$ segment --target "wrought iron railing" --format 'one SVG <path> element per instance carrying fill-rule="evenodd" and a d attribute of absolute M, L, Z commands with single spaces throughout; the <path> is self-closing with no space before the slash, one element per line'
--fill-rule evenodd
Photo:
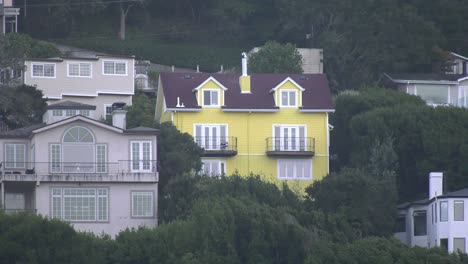
<path fill-rule="evenodd" d="M 206 151 L 237 151 L 237 137 L 217 137 L 205 136 L 203 137 L 194 137 L 196 144 Z"/>
<path fill-rule="evenodd" d="M 310 137 L 270 137 L 266 139 L 266 151 L 269 152 L 315 152 L 315 139 Z"/>
<path fill-rule="evenodd" d="M 62 174 L 118 174 L 141 173 L 154 173 L 158 172 L 158 162 L 155 160 L 149 160 L 146 159 L 142 160 L 120 160 L 116 162 L 35 162 L 14 162 L 4 161 L 0 163 L 0 175 L 16 174 L 21 175 L 26 174 L 39 175 Z"/>

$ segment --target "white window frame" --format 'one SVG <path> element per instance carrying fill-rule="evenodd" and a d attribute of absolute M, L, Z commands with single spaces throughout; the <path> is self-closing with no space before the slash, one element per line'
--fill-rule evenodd
<path fill-rule="evenodd" d="M 100 188 L 102 187 L 94 188 L 95 187 L 87 188 L 75 188 L 72 187 L 68 188 L 50 188 L 51 201 L 51 205 L 50 214 L 52 217 L 70 222 L 109 222 L 109 188 Z M 94 190 L 94 196 L 86 196 L 89 197 L 94 197 L 95 208 L 94 219 L 73 219 L 73 220 L 65 218 L 65 190 L 72 190 L 70 189 L 79 190 Z M 104 198 L 105 200 L 105 208 L 104 212 L 100 208 L 100 201 Z M 57 198 L 61 202 L 59 203 L 60 212 L 55 212 L 56 203 Z M 101 194 L 100 191 L 105 191 L 105 194 Z M 102 213 L 104 213 L 104 218 L 101 218 Z M 84 196 L 73 196 L 76 197 L 86 197 Z"/>
<path fill-rule="evenodd" d="M 68 62 L 67 65 L 67 77 L 76 78 L 92 78 L 92 63 L 88 62 Z M 78 67 L 78 75 L 74 75 L 70 74 L 70 66 L 73 65 L 77 65 Z M 89 75 L 82 75 L 82 71 L 81 66 L 84 65 L 88 65 L 90 70 Z"/>
<path fill-rule="evenodd" d="M 464 221 L 465 217 L 465 215 L 464 200 L 454 200 L 453 203 L 453 212 L 454 221 L 459 222 Z M 457 218 L 456 211 L 456 207 L 457 203 L 459 205 L 461 204 L 462 211 L 461 218 Z"/>
<path fill-rule="evenodd" d="M 448 204 L 449 204 L 448 201 L 441 201 L 439 204 L 440 208 L 439 212 L 440 216 L 440 222 L 447 222 L 448 220 L 449 215 Z"/>
<path fill-rule="evenodd" d="M 103 116 L 104 120 L 107 120 L 107 107 L 111 107 L 112 109 L 112 104 L 104 104 L 103 107 L 104 105 L 103 110 Z M 110 118 L 112 118 L 112 110 L 109 115 Z"/>
<path fill-rule="evenodd" d="M 128 62 L 124 60 L 103 60 L 102 63 L 102 73 L 103 75 L 116 76 L 128 76 Z M 125 65 L 125 72 L 126 73 L 122 74 L 115 73 L 116 71 L 116 63 L 124 63 Z M 114 73 L 106 73 L 105 70 L 105 63 L 113 63 L 114 65 L 114 69 L 113 71 Z"/>
<path fill-rule="evenodd" d="M 5 169 L 25 169 L 27 160 L 26 159 L 26 144 L 22 143 L 7 143 L 4 145 Z M 18 146 L 22 146 L 23 148 L 23 161 L 21 162 L 17 161 L 16 158 L 16 154 Z M 8 156 L 7 155 L 7 150 L 8 146 L 13 146 L 14 150 L 13 161 L 7 160 Z M 22 165 L 18 166 L 18 162 L 20 165 L 22 162 Z"/>
<path fill-rule="evenodd" d="M 152 160 L 153 156 L 153 146 L 151 141 L 147 140 L 138 140 L 132 141 L 134 140 L 130 141 L 130 164 L 129 164 L 131 172 L 152 172 L 153 162 Z M 135 161 L 138 161 L 138 169 L 134 169 L 134 162 L 133 144 L 135 143 L 139 144 L 139 159 Z M 143 149 L 144 143 L 149 143 L 149 160 L 147 160 L 143 159 L 144 153 Z M 144 165 L 145 160 L 149 162 L 149 169 L 144 169 Z"/>
<path fill-rule="evenodd" d="M 34 78 L 56 78 L 56 63 L 31 63 L 31 77 Z M 45 76 L 45 66 L 47 65 L 52 65 L 54 70 L 53 73 L 54 73 L 53 76 Z M 34 66 L 42 66 L 42 75 L 34 75 Z"/>
<path fill-rule="evenodd" d="M 80 111 L 79 109 L 79 114 L 83 116 L 89 117 L 90 115 L 90 110 L 88 109 L 81 109 Z"/>
<path fill-rule="evenodd" d="M 63 161 L 62 152 L 62 145 L 60 144 L 50 144 L 49 151 L 50 162 L 50 166 L 49 169 L 51 173 L 61 173 L 62 171 L 62 159 Z M 57 147 L 58 149 L 58 157 L 55 157 L 54 151 L 54 147 Z M 55 159 L 58 158 L 58 160 Z"/>
<path fill-rule="evenodd" d="M 280 107 L 285 108 L 297 108 L 298 106 L 298 95 L 297 90 L 293 89 L 282 89 L 280 90 L 279 99 L 280 103 Z M 291 105 L 289 104 L 290 98 L 290 93 L 293 92 L 294 94 L 295 105 Z M 282 96 L 285 91 L 288 95 L 287 104 L 283 104 L 283 99 L 282 101 L 283 96 Z"/>
<path fill-rule="evenodd" d="M 131 217 L 134 218 L 154 218 L 155 216 L 155 209 L 154 207 L 155 203 L 154 199 L 155 199 L 154 191 L 149 190 L 145 191 L 146 190 L 142 190 L 140 191 L 131 191 Z M 151 214 L 149 215 L 145 215 L 135 214 L 135 210 L 134 210 L 137 205 L 134 203 L 136 203 L 135 198 L 138 195 L 150 195 L 151 204 L 150 206 L 151 210 Z"/>
<path fill-rule="evenodd" d="M 313 160 L 311 159 L 278 159 L 277 162 L 277 176 L 278 180 L 312 180 L 313 178 Z M 281 173 L 281 166 L 286 162 L 297 162 L 299 161 L 303 162 L 302 166 L 304 169 L 306 161 L 308 164 L 309 162 L 310 170 L 310 176 L 304 177 L 297 177 L 297 169 L 299 168 L 295 167 L 293 168 L 293 172 L 294 176 L 282 176 Z"/>
<path fill-rule="evenodd" d="M 212 163 L 217 162 L 218 167 L 218 171 L 222 172 L 218 175 L 212 174 L 214 173 L 210 171 L 208 174 L 205 175 L 210 176 L 214 176 L 212 177 L 221 176 L 225 176 L 227 172 L 226 160 L 222 159 L 203 159 L 201 160 L 202 164 L 202 168 L 201 173 L 204 174 L 205 174 L 205 163 Z"/>
<path fill-rule="evenodd" d="M 272 136 L 273 140 L 272 144 L 273 150 L 286 151 L 306 151 L 309 146 L 312 146 L 313 142 L 308 142 L 309 138 L 307 136 L 307 124 L 272 124 Z M 284 146 L 284 141 L 281 140 L 286 137 L 284 137 L 284 128 L 292 129 L 296 129 L 297 133 L 294 141 L 295 145 L 295 149 L 289 149 L 289 145 L 293 146 L 292 140 L 288 140 L 288 146 L 287 150 Z M 300 128 L 304 128 L 304 135 L 302 139 L 299 135 Z M 279 127 L 280 131 L 280 135 L 276 135 L 275 131 L 275 127 Z M 277 142 L 276 138 L 280 138 L 280 145 L 278 149 L 276 146 Z"/>
<path fill-rule="evenodd" d="M 63 110 L 59 109 L 53 109 L 52 112 L 52 116 L 57 117 L 62 117 L 63 115 Z"/>
<path fill-rule="evenodd" d="M 221 98 L 221 94 L 219 89 L 203 89 L 202 91 L 201 89 L 202 97 L 202 106 L 206 108 L 219 108 L 221 104 L 220 105 Z M 210 92 L 210 104 L 208 105 L 205 104 L 205 93 L 206 91 Z M 215 92 L 219 95 L 218 96 L 216 104 L 213 104 L 212 97 L 212 93 Z"/>
<path fill-rule="evenodd" d="M 229 129 L 228 124 L 194 124 L 193 127 L 193 133 L 195 142 L 201 147 L 206 149 L 205 150 L 228 150 L 229 148 Z M 214 141 L 210 142 L 209 141 L 207 145 L 206 143 L 206 139 L 205 128 L 209 128 L 211 132 L 214 127 L 218 133 Z M 223 142 L 222 142 L 221 129 L 224 125 L 225 129 L 225 133 Z M 197 126 L 201 126 L 201 135 L 197 135 Z M 212 142 L 215 142 L 214 143 L 214 147 L 209 148 L 205 148 L 205 146 L 209 146 Z M 225 149 L 221 148 L 222 143 L 225 143 L 226 145 Z M 209 140 L 213 140 L 213 136 L 209 135 Z"/>
<path fill-rule="evenodd" d="M 95 155 L 96 160 L 95 171 L 97 173 L 107 173 L 108 171 L 108 155 L 107 144 L 96 144 L 95 151 L 96 152 Z M 104 159 L 100 160 L 100 154 L 98 150 L 101 146 L 102 147 L 104 148 L 103 158 Z M 100 165 L 103 165 L 103 167 L 100 167 Z"/>
<path fill-rule="evenodd" d="M 77 109 L 66 109 L 65 111 L 65 115 L 66 117 L 70 117 L 75 116 L 77 111 L 75 110 Z M 72 113 L 71 115 L 69 114 Z"/>

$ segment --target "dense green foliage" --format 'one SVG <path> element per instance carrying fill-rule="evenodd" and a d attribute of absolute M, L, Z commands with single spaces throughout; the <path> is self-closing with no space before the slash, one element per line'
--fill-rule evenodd
<path fill-rule="evenodd" d="M 189 174 L 193 174 L 201 170 L 201 161 L 200 159 L 201 151 L 200 147 L 196 144 L 191 135 L 187 133 L 181 133 L 171 122 L 161 123 L 160 128 L 160 134 L 158 138 L 158 152 L 159 174 L 159 188 L 163 189 L 170 180 L 178 176 Z"/>
<path fill-rule="evenodd" d="M 465 176 L 468 172 L 468 168 L 466 164 L 468 144 L 468 111 L 464 109 L 451 107 L 439 107 L 435 108 L 427 106 L 417 97 L 389 90 L 375 88 L 362 90 L 358 93 L 348 93 L 340 95 L 336 98 L 336 110 L 334 118 L 335 126 L 332 136 L 333 152 L 338 154 L 340 166 L 366 167 L 369 160 L 373 158 L 372 147 L 376 142 L 383 142 L 388 138 L 392 138 L 392 145 L 397 158 L 396 169 L 399 198 L 402 202 L 427 196 L 427 176 L 430 171 L 442 171 L 446 174 L 448 190 L 457 190 L 468 186 L 468 181 Z"/>
<path fill-rule="evenodd" d="M 114 239 L 100 238 L 84 233 L 76 233 L 68 224 L 31 215 L 0 215 L 0 263 L 118 263 L 122 264 L 151 263 L 236 263 L 263 263 L 274 264 L 293 263 L 297 264 L 342 263 L 450 263 L 456 264 L 468 263 L 466 256 L 448 255 L 445 250 L 437 249 L 410 248 L 393 239 L 372 237 L 361 239 L 354 235 L 351 240 L 349 235 L 357 232 L 361 226 L 348 222 L 350 218 L 338 213 L 327 212 L 323 215 L 318 207 L 311 209 L 306 205 L 316 199 L 321 201 L 320 195 L 311 194 L 306 200 L 300 199 L 284 186 L 281 191 L 273 184 L 261 181 L 259 177 L 243 177 L 235 176 L 219 178 L 197 177 L 183 177 L 171 182 L 162 197 L 167 200 L 172 200 L 170 206 L 160 208 L 163 214 L 168 210 L 172 210 L 171 215 L 165 214 L 167 222 L 154 229 L 125 230 Z M 322 182 L 320 188 L 336 187 L 337 181 L 344 180 L 349 176 L 356 179 L 361 172 L 357 171 L 350 171 L 331 180 Z M 366 207 L 368 203 L 360 204 L 364 198 L 359 198 L 354 202 L 341 206 Z M 367 198 L 369 189 L 365 187 L 358 190 Z M 341 232 L 349 228 L 348 234 Z M 347 199 L 356 199 L 355 195 Z"/>
<path fill-rule="evenodd" d="M 127 128 L 132 128 L 140 126 L 149 127 L 154 127 L 155 125 L 154 115 L 156 100 L 156 98 L 149 96 L 142 92 L 136 89 L 136 92 L 132 99 L 132 106 L 128 107 L 127 118 Z"/>
<path fill-rule="evenodd" d="M 249 71 L 253 73 L 302 73 L 302 58 L 294 45 L 289 43 L 284 45 L 273 41 L 269 41 L 257 52 L 250 55 L 248 59 L 249 67 Z"/>
<path fill-rule="evenodd" d="M 10 33 L 5 35 L 0 35 L 0 69 L 9 67 L 15 69 L 22 69 L 23 65 L 23 60 L 26 58 L 47 58 L 57 56 L 61 53 L 51 44 L 35 40 L 33 40 L 29 35 L 19 34 Z"/>
<path fill-rule="evenodd" d="M 463 54 L 468 52 L 468 23 L 464 16 L 468 11 L 468 2 L 460 0 L 449 1 L 439 0 L 430 1 L 414 0 L 407 1 L 387 0 L 376 1 L 360 0 L 351 4 L 348 0 L 322 0 L 318 1 L 300 0 L 210 0 L 174 1 L 146 0 L 144 5 L 133 5 L 127 17 L 128 33 L 125 41 L 117 41 L 117 34 L 120 28 L 119 19 L 120 11 L 118 2 L 106 3 L 102 0 L 84 1 L 53 0 L 54 5 L 32 3 L 28 1 L 27 18 L 20 17 L 21 32 L 31 33 L 34 37 L 60 39 L 69 38 L 68 42 L 83 47 L 120 54 L 131 54 L 163 64 L 190 67 L 201 65 L 202 71 L 217 71 L 222 63 L 226 69 L 241 65 L 239 57 L 241 50 L 247 51 L 270 40 L 286 43 L 293 43 L 300 47 L 324 48 L 324 66 L 334 90 L 355 89 L 363 85 L 380 82 L 380 72 L 411 71 L 423 72 L 432 70 L 434 63 L 440 60 L 441 50 L 457 52 Z M 23 6 L 25 0 L 17 0 L 16 5 Z"/>
<path fill-rule="evenodd" d="M 42 91 L 38 90 L 34 86 L 21 85 L 17 86 L 0 86 L 0 121 L 6 125 L 10 129 L 18 128 L 33 124 L 37 124 L 42 122 L 42 116 L 46 109 L 46 101 L 43 97 Z"/>

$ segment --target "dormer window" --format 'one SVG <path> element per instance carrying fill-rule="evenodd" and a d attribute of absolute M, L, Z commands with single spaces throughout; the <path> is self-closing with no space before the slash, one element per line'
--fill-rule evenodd
<path fill-rule="evenodd" d="M 219 94 L 219 90 L 210 90 L 207 89 L 203 90 L 203 106 L 211 107 L 215 107 L 220 106 L 220 102 L 219 101 L 220 98 Z"/>
<path fill-rule="evenodd" d="M 282 90 L 281 93 L 281 99 L 280 106 L 283 107 L 297 107 L 296 92 L 296 90 Z"/>

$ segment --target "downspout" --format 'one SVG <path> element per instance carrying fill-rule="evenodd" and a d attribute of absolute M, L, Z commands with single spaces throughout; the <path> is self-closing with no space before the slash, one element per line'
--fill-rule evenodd
<path fill-rule="evenodd" d="M 327 153 L 326 153 L 328 161 L 327 164 L 327 174 L 331 173 L 330 172 L 330 157 L 329 153 L 330 143 L 330 135 L 329 120 L 329 116 L 327 111 L 326 116 L 326 120 L 327 138 Z"/>

